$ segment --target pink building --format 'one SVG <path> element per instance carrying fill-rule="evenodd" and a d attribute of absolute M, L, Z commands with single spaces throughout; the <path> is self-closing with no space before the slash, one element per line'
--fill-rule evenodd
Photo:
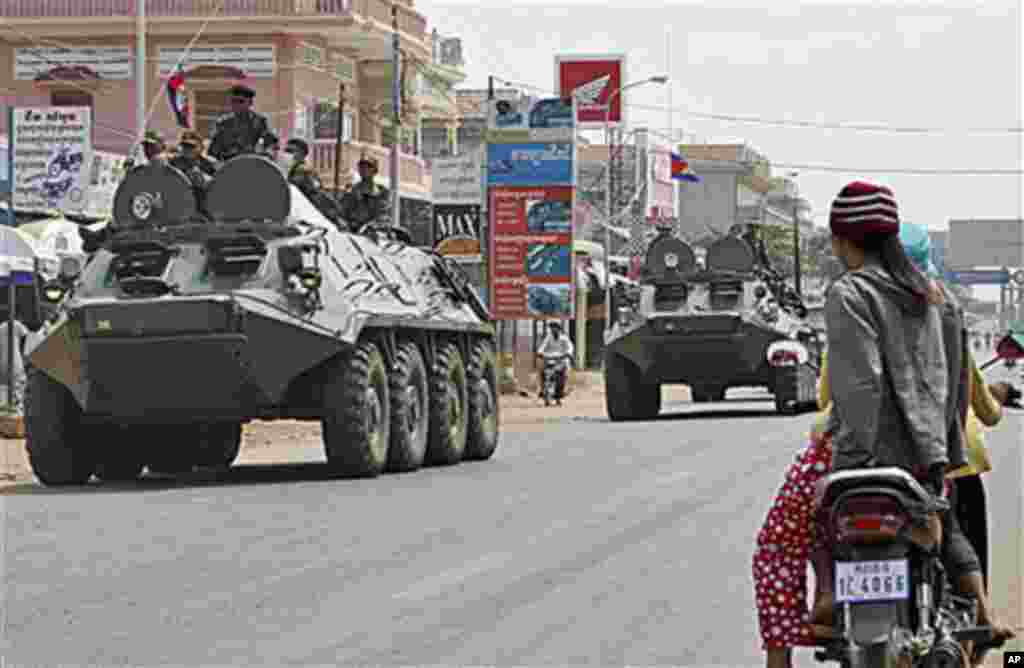
<path fill-rule="evenodd" d="M 344 85 L 342 186 L 354 175 L 354 165 L 362 155 L 373 155 L 381 162 L 380 181 L 387 185 L 391 137 L 399 134 L 401 192 L 408 197 L 426 198 L 430 191 L 429 174 L 419 154 L 419 118 L 438 102 L 418 95 L 423 68 L 433 68 L 436 36 L 428 33 L 426 18 L 415 10 L 412 0 L 395 0 L 403 49 L 409 54 L 404 78 L 403 127 L 400 133 L 391 131 L 391 42 L 392 0 L 146 0 L 146 95 L 152 110 L 150 125 L 174 143 L 179 132 L 165 89 L 168 78 L 179 69 L 185 75 L 191 125 L 208 138 L 213 120 L 226 110 L 226 89 L 241 80 L 257 92 L 256 110 L 266 115 L 283 142 L 291 137 L 305 138 L 313 148 L 311 160 L 327 186 L 333 184 L 338 91 Z M 0 33 L 0 105 L 81 105 L 93 108 L 96 148 L 124 153 L 133 143 L 135 119 L 135 0 L 2 0 L 0 14 L 6 29 Z M 0 120 L 0 133 L 6 132 L 6 118 Z"/>

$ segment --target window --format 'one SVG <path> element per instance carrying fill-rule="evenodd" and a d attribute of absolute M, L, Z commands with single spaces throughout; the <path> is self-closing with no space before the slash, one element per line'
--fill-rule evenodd
<path fill-rule="evenodd" d="M 322 140 L 337 139 L 337 105 L 330 102 L 320 102 L 312 108 L 312 127 L 308 135 L 314 140 Z M 346 110 L 343 114 L 343 132 L 342 141 L 347 142 L 353 141 L 354 116 L 351 111 Z"/>
<path fill-rule="evenodd" d="M 60 89 L 51 92 L 51 106 L 93 107 L 93 98 L 91 92 L 75 89 Z"/>

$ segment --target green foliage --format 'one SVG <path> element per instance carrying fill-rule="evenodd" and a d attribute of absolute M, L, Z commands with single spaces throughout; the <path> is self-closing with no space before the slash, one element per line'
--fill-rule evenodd
<path fill-rule="evenodd" d="M 815 228 L 811 233 L 801 232 L 801 272 L 804 277 L 826 277 L 826 265 L 828 258 L 832 257 L 831 250 L 831 236 L 827 229 Z M 773 225 L 765 225 L 760 228 L 764 239 L 768 256 L 774 268 L 787 276 L 793 276 L 794 245 L 793 232 L 791 226 Z"/>

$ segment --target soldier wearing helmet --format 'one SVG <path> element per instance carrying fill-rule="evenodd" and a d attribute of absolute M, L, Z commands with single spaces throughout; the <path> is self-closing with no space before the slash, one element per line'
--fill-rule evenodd
<path fill-rule="evenodd" d="M 390 190 L 376 184 L 374 180 L 378 170 L 378 164 L 376 158 L 363 156 L 357 165 L 360 179 L 342 198 L 341 205 L 341 216 L 357 231 L 368 224 L 379 222 L 390 225 L 391 217 L 391 195 Z"/>

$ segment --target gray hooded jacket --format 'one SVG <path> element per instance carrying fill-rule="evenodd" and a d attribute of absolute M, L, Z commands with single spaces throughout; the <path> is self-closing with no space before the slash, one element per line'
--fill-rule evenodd
<path fill-rule="evenodd" d="M 829 349 L 829 383 L 834 404 L 830 424 L 833 435 L 833 470 L 896 465 L 919 476 L 936 464 L 955 465 L 963 459 L 962 442 L 951 454 L 948 439 L 954 418 L 951 378 L 960 376 L 961 357 L 950 353 L 961 346 L 944 336 L 944 329 L 953 332 L 958 311 L 954 302 L 938 307 L 924 302 L 894 281 L 875 259 L 868 259 L 864 267 L 841 276 L 829 289 L 826 305 L 826 321 Z"/>

